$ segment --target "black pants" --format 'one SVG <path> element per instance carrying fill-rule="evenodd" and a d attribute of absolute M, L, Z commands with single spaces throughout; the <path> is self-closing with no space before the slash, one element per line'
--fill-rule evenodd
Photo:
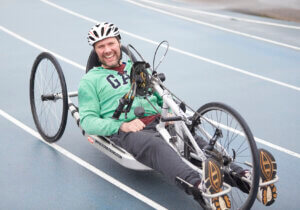
<path fill-rule="evenodd" d="M 146 126 L 144 129 L 138 132 L 130 132 L 126 133 L 121 131 L 111 137 L 111 140 L 119 146 L 123 148 L 134 156 L 136 160 L 153 169 L 159 172 L 171 180 L 175 182 L 177 176 L 183 179 L 193 185 L 201 180 L 199 173 L 194 170 L 184 162 L 182 160 L 178 155 L 165 141 L 156 130 L 155 126 L 158 122 L 156 119 L 155 121 Z"/>

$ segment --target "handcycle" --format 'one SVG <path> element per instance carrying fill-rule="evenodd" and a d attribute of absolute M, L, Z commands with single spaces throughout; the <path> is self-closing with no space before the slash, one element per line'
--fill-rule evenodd
<path fill-rule="evenodd" d="M 195 111 L 176 96 L 163 83 L 164 75 L 156 72 L 157 68 L 167 53 L 168 45 L 165 41 L 158 45 L 155 52 L 152 68 L 132 45 L 121 46 L 123 57 L 131 60 L 135 66 L 131 72 L 130 79 L 133 88 L 120 102 L 114 114 L 115 119 L 124 112 L 125 108 L 130 109 L 130 102 L 137 96 L 146 98 L 155 91 L 163 100 L 160 122 L 156 127 L 161 136 L 182 159 L 187 164 L 202 175 L 202 162 L 211 157 L 219 163 L 224 174 L 223 191 L 213 194 L 208 194 L 201 192 L 189 183 L 179 177 L 175 180 L 188 194 L 192 194 L 197 202 L 205 209 L 210 209 L 208 199 L 227 194 L 230 198 L 233 209 L 250 209 L 256 198 L 258 187 L 269 185 L 277 181 L 278 177 L 268 182 L 260 183 L 259 178 L 259 170 L 260 166 L 257 147 L 250 129 L 245 121 L 238 112 L 226 104 L 215 102 L 205 104 Z M 42 52 L 35 60 L 31 71 L 30 82 L 30 103 L 34 121 L 38 131 L 43 138 L 50 143 L 58 141 L 63 134 L 65 129 L 69 110 L 83 134 L 92 145 L 124 167 L 135 170 L 153 170 L 139 162 L 127 151 L 113 143 L 109 137 L 103 136 L 90 135 L 81 128 L 78 107 L 71 101 L 71 97 L 78 97 L 78 91 L 68 92 L 62 68 L 56 58 L 48 52 Z M 89 56 L 86 68 L 86 73 L 95 66 L 101 65 L 94 50 L 92 50 Z M 165 46 L 166 50 L 156 67 L 154 61 L 158 50 L 161 46 Z M 246 178 L 241 175 L 234 169 L 238 167 L 250 171 L 250 177 Z M 201 148 L 196 140 L 199 136 L 207 142 Z M 133 49 L 140 58 L 139 61 L 134 54 Z M 140 109 L 136 114 L 138 116 L 144 110 Z"/>

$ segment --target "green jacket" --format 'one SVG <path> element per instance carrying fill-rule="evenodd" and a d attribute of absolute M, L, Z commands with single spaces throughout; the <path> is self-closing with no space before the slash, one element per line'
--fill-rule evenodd
<path fill-rule="evenodd" d="M 142 106 L 145 110 L 146 116 L 157 114 L 153 107 L 149 104 L 147 100 L 142 97 L 136 96 L 133 103 L 130 111 L 127 115 L 127 119 L 125 119 L 125 115 L 123 112 L 118 120 L 112 119 L 112 115 L 119 104 L 119 99 L 125 95 L 129 91 L 131 86 L 129 76 L 131 71 L 132 63 L 129 59 L 124 70 L 124 75 L 114 70 L 105 69 L 101 67 L 96 67 L 92 69 L 81 79 L 78 92 L 80 120 L 81 127 L 89 134 L 93 135 L 108 136 L 117 133 L 122 123 L 130 121 L 136 118 L 134 111 L 135 107 Z M 159 112 L 161 112 L 162 100 L 156 93 L 148 97 L 148 98 Z"/>

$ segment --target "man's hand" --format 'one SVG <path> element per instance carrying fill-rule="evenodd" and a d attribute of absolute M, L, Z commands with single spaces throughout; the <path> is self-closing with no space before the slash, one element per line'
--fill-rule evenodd
<path fill-rule="evenodd" d="M 145 125 L 140 119 L 137 119 L 133 120 L 129 122 L 125 122 L 120 126 L 120 130 L 124 132 L 136 132 L 142 130 L 145 126 Z"/>

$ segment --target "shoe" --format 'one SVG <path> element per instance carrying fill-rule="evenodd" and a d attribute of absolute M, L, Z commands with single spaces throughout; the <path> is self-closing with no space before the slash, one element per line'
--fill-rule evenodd
<path fill-rule="evenodd" d="M 260 166 L 260 182 L 264 183 L 265 182 L 269 181 L 275 178 L 277 171 L 277 165 L 275 159 L 271 153 L 263 149 L 259 149 L 258 152 L 259 152 Z M 274 203 L 276 198 L 277 198 L 277 190 L 275 184 L 271 184 L 263 187 L 259 187 L 257 197 L 257 199 L 261 202 L 266 206 L 269 206 Z"/>
<path fill-rule="evenodd" d="M 199 189 L 203 192 L 207 194 L 214 194 L 222 191 L 223 181 L 223 174 L 221 170 L 220 171 L 220 166 L 217 162 L 210 158 L 203 162 L 203 172 L 202 181 L 200 185 L 199 184 Z M 222 196 L 209 199 L 209 202 L 213 210 L 221 210 L 230 209 L 231 205 L 230 199 L 229 199 L 228 195 L 222 195 Z"/>

